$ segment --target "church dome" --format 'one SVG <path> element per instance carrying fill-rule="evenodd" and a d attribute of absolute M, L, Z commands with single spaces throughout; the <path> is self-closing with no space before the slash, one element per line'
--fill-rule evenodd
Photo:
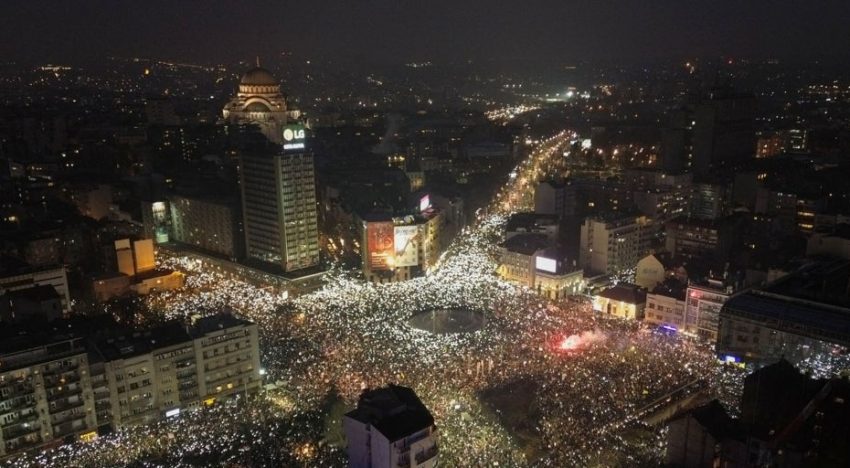
<path fill-rule="evenodd" d="M 240 81 L 240 85 L 257 86 L 276 86 L 279 84 L 268 70 L 260 67 L 254 67 L 243 75 Z"/>
<path fill-rule="evenodd" d="M 259 102 L 252 102 L 246 106 L 244 110 L 248 112 L 270 112 L 271 109 L 266 104 Z"/>

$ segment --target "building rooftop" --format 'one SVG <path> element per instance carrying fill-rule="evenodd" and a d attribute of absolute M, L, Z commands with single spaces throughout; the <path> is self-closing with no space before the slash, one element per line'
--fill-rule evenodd
<path fill-rule="evenodd" d="M 674 278 L 668 278 L 656 286 L 652 291 L 653 294 L 674 298 L 678 300 L 684 301 L 686 296 L 687 285 Z"/>
<path fill-rule="evenodd" d="M 364 391 L 361 395 L 356 409 L 346 414 L 346 416 L 374 427 L 390 441 L 396 441 L 434 425 L 434 418 L 412 389 L 391 384 L 383 388 Z"/>
<path fill-rule="evenodd" d="M 41 302 L 49 300 L 60 300 L 61 296 L 57 292 L 53 286 L 47 285 L 36 285 L 28 288 L 11 291 L 8 291 L 4 294 L 12 300 L 22 299 L 34 302 Z"/>
<path fill-rule="evenodd" d="M 195 322 L 192 328 L 192 333 L 196 338 L 219 330 L 240 326 L 250 325 L 253 323 L 229 313 L 219 313 L 219 314 L 207 316 L 199 319 Z"/>
<path fill-rule="evenodd" d="M 818 233 L 824 234 L 828 237 L 832 237 L 839 238 L 846 240 L 850 240 L 850 224 L 841 223 L 833 226 L 827 229 L 823 230 L 817 230 Z"/>
<path fill-rule="evenodd" d="M 811 264 L 775 282 L 764 289 L 749 291 L 731 298 L 724 304 L 722 315 L 728 314 L 760 321 L 767 325 L 781 328 L 792 327 L 798 333 L 817 339 L 850 345 L 850 297 L 848 297 L 848 276 L 850 276 L 850 261 L 839 260 Z"/>
<path fill-rule="evenodd" d="M 793 273 L 782 278 L 767 286 L 764 290 L 769 293 L 794 299 L 815 301 L 824 305 L 850 308 L 850 261 L 842 259 L 828 259 L 813 262 L 805 265 Z"/>
<path fill-rule="evenodd" d="M 530 212 L 514 213 L 507 222 L 506 227 L 506 232 L 525 231 L 533 231 L 538 228 L 545 226 L 558 225 L 558 215 L 540 214 Z"/>
<path fill-rule="evenodd" d="M 62 268 L 62 265 L 56 265 L 40 267 L 35 267 L 20 259 L 9 256 L 0 256 L 0 278 L 22 274 L 45 271 Z"/>
<path fill-rule="evenodd" d="M 630 304 L 638 304 L 646 302 L 646 290 L 636 285 L 628 283 L 620 283 L 615 286 L 607 289 L 597 294 L 601 297 Z"/>
<path fill-rule="evenodd" d="M 535 233 L 523 233 L 512 237 L 504 242 L 502 246 L 507 250 L 514 253 L 519 253 L 525 255 L 532 255 L 538 251 L 552 246 L 552 242 L 545 234 Z"/>
<path fill-rule="evenodd" d="M 745 317 L 763 322 L 767 325 L 786 326 L 793 326 L 799 333 L 818 338 L 822 338 L 821 333 L 829 336 L 830 340 L 850 345 L 850 310 L 846 309 L 842 310 L 828 307 L 812 302 L 803 302 L 790 300 L 786 297 L 767 295 L 761 291 L 751 291 L 731 298 L 724 305 L 722 313 Z M 801 327 L 805 327 L 805 333 Z"/>
<path fill-rule="evenodd" d="M 621 226 L 638 223 L 642 217 L 646 220 L 649 220 L 649 218 L 638 213 L 630 210 L 631 211 L 617 212 L 612 211 L 593 215 L 588 217 L 587 220 L 602 222 L 615 226 Z"/>
<path fill-rule="evenodd" d="M 740 423 L 731 417 L 719 401 L 715 399 L 704 405 L 694 408 L 688 409 L 677 414 L 670 420 L 675 420 L 690 416 L 694 418 L 702 427 L 718 441 L 728 438 L 742 440 L 744 433 Z"/>
<path fill-rule="evenodd" d="M 163 277 L 169 276 L 175 273 L 176 270 L 160 268 L 140 272 L 135 275 L 137 280 L 146 280 Z"/>
<path fill-rule="evenodd" d="M 118 359 L 124 359 L 135 356 L 148 353 L 156 349 L 183 343 L 191 342 L 192 338 L 188 334 L 186 329 L 180 322 L 172 321 L 157 327 L 144 330 L 123 329 L 118 328 L 111 333 L 94 341 L 94 347 L 105 360 L 110 361 Z"/>

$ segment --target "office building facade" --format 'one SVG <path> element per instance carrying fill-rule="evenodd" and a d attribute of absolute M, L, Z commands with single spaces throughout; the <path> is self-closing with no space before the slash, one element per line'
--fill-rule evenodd
<path fill-rule="evenodd" d="M 604 274 L 613 274 L 629 269 L 635 268 L 639 260 L 648 254 L 654 237 L 657 233 L 657 225 L 645 216 L 621 216 L 593 217 L 585 219 L 580 231 L 579 264 L 588 272 Z"/>

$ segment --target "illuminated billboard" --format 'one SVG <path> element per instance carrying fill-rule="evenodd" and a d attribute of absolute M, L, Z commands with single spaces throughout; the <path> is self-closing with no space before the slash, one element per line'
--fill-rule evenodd
<path fill-rule="evenodd" d="M 394 262 L 394 266 L 413 266 L 418 265 L 419 261 L 418 256 L 418 227 L 414 225 L 410 226 L 396 226 L 394 229 L 394 253 L 395 257 Z"/>
<path fill-rule="evenodd" d="M 538 256 L 535 260 L 535 265 L 537 270 L 553 273 L 557 273 L 557 264 L 556 260 Z"/>
<path fill-rule="evenodd" d="M 368 265 L 371 270 L 388 270 L 391 266 L 391 259 L 394 255 L 394 226 L 392 222 L 369 222 L 367 225 L 367 243 Z"/>
<path fill-rule="evenodd" d="M 288 151 L 301 150 L 305 149 L 305 144 L 306 136 L 304 127 L 301 125 L 286 125 L 283 129 L 282 133 L 283 139 L 283 149 Z"/>
<path fill-rule="evenodd" d="M 431 207 L 430 196 L 427 194 L 420 199 L 419 204 L 419 208 L 420 212 L 424 212 L 426 210 Z"/>

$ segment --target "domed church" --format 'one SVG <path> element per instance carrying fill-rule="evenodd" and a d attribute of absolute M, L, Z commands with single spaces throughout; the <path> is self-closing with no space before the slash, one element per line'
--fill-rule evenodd
<path fill-rule="evenodd" d="M 269 71 L 259 66 L 259 59 L 256 66 L 245 73 L 240 80 L 237 95 L 224 106 L 223 117 L 228 123 L 237 124 L 250 124 L 257 125 L 263 134 L 272 141 L 279 144 L 283 142 L 282 131 L 288 121 L 298 120 L 300 111 L 287 109 L 286 98 L 281 92 L 279 83 Z"/>

